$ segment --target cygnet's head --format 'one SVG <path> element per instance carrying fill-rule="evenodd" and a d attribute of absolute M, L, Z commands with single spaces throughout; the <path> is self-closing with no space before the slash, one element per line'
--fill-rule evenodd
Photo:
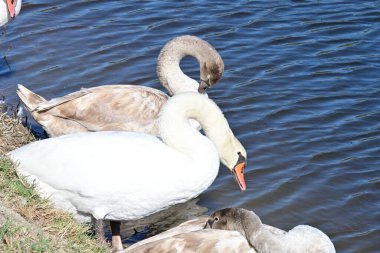
<path fill-rule="evenodd" d="M 260 218 L 252 211 L 247 210 L 242 208 L 224 208 L 213 213 L 210 217 L 205 227 L 206 228 L 218 229 L 225 230 L 231 230 L 240 232 L 245 238 L 249 238 L 253 233 L 261 228 L 262 224 Z"/>
<path fill-rule="evenodd" d="M 198 90 L 199 93 L 205 93 L 206 90 L 216 84 L 221 78 L 223 74 L 224 70 L 224 65 L 223 61 L 219 56 L 216 60 L 206 61 L 200 62 L 200 82 Z"/>

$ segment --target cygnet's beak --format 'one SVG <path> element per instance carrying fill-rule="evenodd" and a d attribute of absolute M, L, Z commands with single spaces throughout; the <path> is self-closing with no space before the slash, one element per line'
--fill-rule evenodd
<path fill-rule="evenodd" d="M 246 160 L 244 156 L 242 156 L 239 152 L 239 157 L 237 162 L 233 169 L 232 170 L 233 175 L 241 190 L 244 191 L 246 190 L 246 185 L 244 177 L 244 171 L 246 164 Z"/>
<path fill-rule="evenodd" d="M 10 17 L 13 18 L 15 17 L 15 2 L 16 4 L 15 0 L 7 0 L 7 5 Z"/>
<path fill-rule="evenodd" d="M 209 218 L 209 219 L 206 223 L 204 227 L 204 229 L 210 228 L 211 230 L 214 220 L 213 218 Z"/>
<path fill-rule="evenodd" d="M 211 86 L 208 81 L 209 80 L 205 80 L 201 79 L 198 89 L 198 92 L 202 94 L 206 92 L 207 89 L 211 87 Z"/>

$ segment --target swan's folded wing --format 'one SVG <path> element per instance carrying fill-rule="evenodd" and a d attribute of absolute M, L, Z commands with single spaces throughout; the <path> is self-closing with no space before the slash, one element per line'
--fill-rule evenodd
<path fill-rule="evenodd" d="M 219 253 L 223 252 L 236 253 L 257 253 L 253 248 L 252 249 L 246 239 L 236 231 L 231 231 L 212 229 L 204 229 L 180 234 L 170 237 L 152 241 L 137 246 L 133 245 L 122 252 L 127 253 L 138 253 L 147 252 L 164 253 L 179 252 L 183 253 L 198 252 Z"/>
<path fill-rule="evenodd" d="M 268 230 L 274 234 L 286 234 L 287 232 L 278 228 L 268 225 L 264 224 L 262 225 Z"/>
<path fill-rule="evenodd" d="M 55 100 L 55 106 L 47 104 L 42 108 L 50 108 L 47 113 L 52 116 L 70 121 L 76 122 L 89 131 L 106 131 L 110 130 L 115 131 L 126 131 L 149 132 L 154 128 L 154 122 L 158 117 L 161 107 L 166 101 L 168 97 L 165 93 L 159 91 L 151 88 L 131 85 L 109 85 L 96 87 L 73 93 L 61 98 Z"/>
<path fill-rule="evenodd" d="M 146 239 L 142 241 L 136 243 L 131 246 L 130 248 L 137 248 L 140 246 L 148 243 L 157 241 L 175 236 L 179 234 L 187 233 L 189 232 L 201 230 L 203 229 L 209 217 L 207 216 L 203 216 L 205 217 L 201 217 L 187 221 L 177 226 L 166 231 Z"/>

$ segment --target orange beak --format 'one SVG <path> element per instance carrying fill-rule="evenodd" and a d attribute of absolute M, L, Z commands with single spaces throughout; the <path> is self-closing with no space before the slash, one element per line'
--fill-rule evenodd
<path fill-rule="evenodd" d="M 239 153 L 239 158 L 237 163 L 234 167 L 232 171 L 235 179 L 239 186 L 242 191 L 245 191 L 246 189 L 246 185 L 244 177 L 244 171 L 246 164 L 246 159 L 240 154 Z"/>
<path fill-rule="evenodd" d="M 13 18 L 15 17 L 15 2 L 16 4 L 15 0 L 7 0 L 7 5 L 10 17 Z"/>

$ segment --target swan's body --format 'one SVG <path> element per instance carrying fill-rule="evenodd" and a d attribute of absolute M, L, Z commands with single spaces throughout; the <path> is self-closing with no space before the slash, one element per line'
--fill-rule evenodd
<path fill-rule="evenodd" d="M 90 214 L 97 219 L 124 220 L 133 220 L 141 218 L 174 204 L 186 201 L 197 196 L 209 186 L 216 177 L 219 166 L 218 156 L 214 148 L 205 141 L 207 147 L 203 147 L 208 159 L 192 162 L 191 158 L 169 147 L 153 136 L 138 133 L 124 132 L 95 132 L 70 135 L 38 141 L 12 152 L 12 157 L 21 162 L 20 168 L 30 179 L 35 178 L 44 196 L 49 197 L 60 207 L 72 211 L 77 215 L 83 213 Z"/>
<path fill-rule="evenodd" d="M 58 206 L 72 212 L 77 216 L 92 216 L 98 219 L 123 220 L 138 219 L 178 203 L 184 202 L 199 195 L 212 183 L 218 172 L 220 159 L 234 174 L 242 190 L 246 189 L 243 175 L 245 164 L 246 150 L 234 136 L 220 110 L 214 102 L 202 95 L 192 92 L 175 95 L 164 106 L 159 122 L 160 134 L 163 140 L 142 133 L 120 132 L 100 132 L 72 134 L 35 142 L 10 152 L 11 159 L 19 163 L 20 172 L 30 180 L 35 180 L 42 195 L 49 197 Z M 188 118 L 194 118 L 201 124 L 207 136 L 206 137 L 189 125 Z"/>
<path fill-rule="evenodd" d="M 186 222 L 176 227 L 157 235 L 134 244 L 122 252 L 125 253 L 143 253 L 147 252 L 164 253 L 190 253 L 194 252 L 201 253 L 310 253 L 335 253 L 334 246 L 328 237 L 321 231 L 313 227 L 305 225 L 296 226 L 288 232 L 268 225 L 262 224 L 258 216 L 252 212 L 244 209 L 234 208 L 226 208 L 213 213 L 210 218 L 202 217 Z"/>
<path fill-rule="evenodd" d="M 21 9 L 22 1 L 23 0 L 14 0 L 12 4 L 12 1 L 10 0 L 0 0 L 0 27 L 3 26 L 11 20 L 11 19 L 16 17 L 19 13 Z"/>
<path fill-rule="evenodd" d="M 240 232 L 241 235 L 245 237 L 258 253 L 335 253 L 335 248 L 328 236 L 321 231 L 313 227 L 306 225 L 299 225 L 287 232 L 270 229 L 270 227 L 263 225 L 259 217 L 253 212 L 248 210 L 237 208 L 227 208 L 218 211 L 212 214 L 208 222 L 208 227 L 215 229 L 231 230 Z"/>
<path fill-rule="evenodd" d="M 158 116 L 162 106 L 168 100 L 168 95 L 156 89 L 142 86 L 126 85 L 108 85 L 85 89 L 48 101 L 19 84 L 17 92 L 20 98 L 35 119 L 45 130 L 50 137 L 79 132 L 108 131 L 132 131 L 158 135 Z M 172 95 L 188 91 L 199 92 L 203 93 L 208 86 L 214 85 L 222 76 L 224 65 L 220 56 L 210 44 L 194 36 L 180 36 L 168 42 L 161 51 L 158 60 L 157 73 L 162 84 Z M 200 66 L 200 78 L 205 81 L 200 84 L 183 73 L 178 64 L 185 55 L 190 55 L 198 59 Z"/>
<path fill-rule="evenodd" d="M 262 224 L 258 216 L 252 212 L 244 209 L 232 208 L 226 208 L 213 213 L 210 218 L 202 217 L 189 221 L 167 231 L 137 243 L 124 250 L 123 253 L 143 253 L 147 252 L 164 253 L 173 253 L 177 252 L 186 253 L 194 252 L 201 253 L 310 253 L 335 253 L 335 248 L 330 240 L 324 233 L 317 229 L 306 225 L 301 225 L 294 228 L 288 232 L 268 225 Z"/>

